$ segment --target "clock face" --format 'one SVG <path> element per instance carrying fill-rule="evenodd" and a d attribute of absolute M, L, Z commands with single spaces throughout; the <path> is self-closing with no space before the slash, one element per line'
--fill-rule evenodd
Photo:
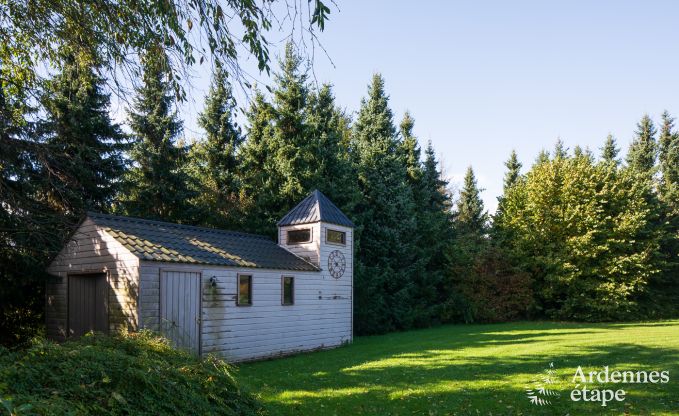
<path fill-rule="evenodd" d="M 343 275 L 346 268 L 346 262 L 345 257 L 340 250 L 335 250 L 330 253 L 328 260 L 328 269 L 330 273 L 334 278 L 339 279 Z"/>

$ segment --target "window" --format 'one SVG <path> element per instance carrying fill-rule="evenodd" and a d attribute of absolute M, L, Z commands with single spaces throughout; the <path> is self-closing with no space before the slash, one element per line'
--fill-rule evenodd
<path fill-rule="evenodd" d="M 295 244 L 306 243 L 311 242 L 311 229 L 306 228 L 308 229 L 289 230 L 287 234 L 288 238 L 287 239 L 288 244 Z"/>
<path fill-rule="evenodd" d="M 238 275 L 238 285 L 237 306 L 247 306 L 252 305 L 252 275 Z"/>
<path fill-rule="evenodd" d="M 346 234 L 345 232 L 329 229 L 328 228 L 326 236 L 326 240 L 329 244 L 330 243 L 345 245 L 346 243 Z"/>
<path fill-rule="evenodd" d="M 282 305 L 294 305 L 294 277 L 290 276 L 282 276 Z"/>

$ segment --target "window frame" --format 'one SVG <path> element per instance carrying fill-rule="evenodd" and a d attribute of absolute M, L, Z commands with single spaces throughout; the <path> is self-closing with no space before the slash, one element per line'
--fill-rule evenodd
<path fill-rule="evenodd" d="M 292 245 L 307 244 L 313 242 L 313 229 L 310 227 L 306 227 L 304 228 L 292 229 L 288 229 L 286 232 L 286 241 L 288 245 Z M 307 229 L 309 233 L 309 237 L 308 240 L 303 241 L 291 242 L 290 239 L 290 232 L 302 231 L 306 231 Z"/>
<path fill-rule="evenodd" d="M 281 306 L 291 306 L 295 304 L 295 276 L 291 275 L 281 275 Z M 291 299 L 289 304 L 285 302 L 285 282 L 286 278 L 291 279 L 291 291 L 290 295 Z"/>
<path fill-rule="evenodd" d="M 253 302 L 252 294 L 253 292 L 253 274 L 242 273 L 237 274 L 236 291 L 237 292 L 236 297 L 236 306 L 252 306 Z M 249 277 L 248 288 L 248 303 L 242 303 L 241 300 L 240 282 L 242 277 Z"/>
<path fill-rule="evenodd" d="M 346 246 L 347 234 L 347 232 L 345 231 L 330 228 L 326 228 L 326 243 L 329 244 L 340 246 Z M 329 236 L 330 232 L 335 232 L 340 233 L 345 237 L 343 238 L 344 242 L 342 243 L 335 242 L 329 240 Z"/>

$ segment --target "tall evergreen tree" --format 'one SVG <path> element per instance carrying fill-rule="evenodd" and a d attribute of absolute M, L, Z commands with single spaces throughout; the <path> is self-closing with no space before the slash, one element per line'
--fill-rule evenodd
<path fill-rule="evenodd" d="M 534 165 L 537 165 L 548 162 L 550 159 L 550 154 L 547 150 L 543 149 L 539 152 L 539 153 L 535 160 Z"/>
<path fill-rule="evenodd" d="M 173 97 L 168 75 L 167 59 L 161 52 L 146 55 L 143 59 L 144 73 L 142 79 L 143 85 L 139 88 L 129 117 L 135 140 L 131 155 L 134 164 L 127 174 L 125 191 L 120 197 L 122 205 L 121 210 L 128 215 L 177 222 L 192 222 L 194 217 L 189 202 L 194 195 L 190 185 L 190 178 L 185 168 L 186 149 L 177 144 L 177 137 L 181 134 L 183 126 L 173 107 Z"/>
<path fill-rule="evenodd" d="M 505 192 L 510 188 L 517 183 L 521 175 L 520 171 L 523 165 L 519 162 L 517 154 L 515 150 L 512 150 L 510 157 L 505 163 L 507 170 L 504 177 L 503 187 Z"/>
<path fill-rule="evenodd" d="M 627 165 L 631 168 L 650 177 L 654 174 L 657 152 L 657 146 L 655 137 L 656 129 L 651 119 L 648 115 L 644 115 L 641 120 L 637 125 L 637 129 L 635 133 L 635 137 L 629 148 L 627 156 Z"/>
<path fill-rule="evenodd" d="M 240 187 L 238 183 L 237 170 L 238 166 L 237 151 L 243 140 L 240 129 L 234 120 L 236 104 L 225 72 L 221 67 L 217 67 L 213 77 L 212 85 L 205 100 L 205 108 L 198 118 L 198 123 L 206 132 L 205 139 L 192 147 L 189 157 L 194 183 L 198 184 L 197 195 L 195 201 L 196 209 L 201 212 L 199 221 L 204 224 L 225 228 L 235 227 L 241 220 L 240 202 L 239 195 Z"/>
<path fill-rule="evenodd" d="M 616 165 L 620 163 L 620 160 L 618 159 L 619 149 L 616 144 L 616 141 L 612 134 L 609 134 L 606 139 L 605 143 L 601 150 L 601 158 L 604 162 L 615 163 Z"/>
<path fill-rule="evenodd" d="M 662 174 L 663 188 L 670 188 L 674 184 L 679 187 L 679 134 L 675 129 L 675 120 L 666 110 L 662 115 L 662 125 L 659 140 L 659 155 L 660 169 Z"/>
<path fill-rule="evenodd" d="M 476 177 L 471 166 L 466 171 L 463 185 L 457 205 L 456 217 L 456 221 L 461 232 L 466 233 L 472 233 L 481 235 L 486 232 L 488 216 L 485 210 L 483 202 L 480 196 L 481 189 L 478 188 Z"/>
<path fill-rule="evenodd" d="M 84 211 L 92 209 L 102 211 L 108 210 L 114 196 L 125 168 L 123 157 L 126 139 L 119 126 L 111 121 L 109 114 L 110 97 L 103 92 L 105 80 L 95 73 L 97 63 L 91 57 L 64 49 L 63 54 L 61 72 L 48 82 L 41 101 L 46 113 L 46 120 L 43 124 L 51 174 L 53 179 L 49 192 L 51 202 L 58 203 L 60 211 L 65 215 L 82 215 Z"/>
<path fill-rule="evenodd" d="M 243 177 L 246 196 L 252 204 L 248 212 L 247 228 L 251 231 L 271 235 L 275 235 L 275 224 L 283 215 L 303 198 L 314 184 L 314 145 L 311 141 L 307 126 L 308 95 L 307 75 L 302 66 L 302 61 L 291 42 L 286 45 L 284 58 L 279 62 L 281 70 L 274 75 L 275 81 L 272 104 L 267 104 L 263 96 L 255 99 L 248 115 L 250 122 L 248 137 L 243 148 L 244 168 Z M 254 163 L 263 166 L 258 172 L 246 172 Z"/>
<path fill-rule="evenodd" d="M 352 212 L 360 196 L 349 152 L 348 138 L 350 134 L 349 119 L 336 105 L 331 86 L 326 84 L 310 92 L 307 100 L 306 121 L 306 129 L 310 148 L 310 177 L 305 186 L 308 190 L 319 189 L 333 201 L 339 208 L 348 213 Z M 359 236 L 355 234 L 354 238 L 355 242 Z"/>
<path fill-rule="evenodd" d="M 555 144 L 554 148 L 554 152 L 553 156 L 555 160 L 559 158 L 563 159 L 568 157 L 568 150 L 565 146 L 564 143 L 561 138 L 558 138 Z"/>
<path fill-rule="evenodd" d="M 359 261 L 355 276 L 356 292 L 356 328 L 359 333 L 374 333 L 409 327 L 413 324 L 411 311 L 413 306 L 411 302 L 413 285 L 412 267 L 414 260 L 413 236 L 417 233 L 414 217 L 414 205 L 411 188 L 408 183 L 406 166 L 402 163 L 392 113 L 388 105 L 388 98 L 384 90 L 384 79 L 376 73 L 368 89 L 368 97 L 362 100 L 361 107 L 354 128 L 352 147 L 358 178 L 358 182 L 363 198 L 356 208 L 357 221 L 361 229 L 360 249 L 356 253 Z"/>
<path fill-rule="evenodd" d="M 407 168 L 408 176 L 408 180 L 416 194 L 419 187 L 418 185 L 422 175 L 421 152 L 417 139 L 413 134 L 414 120 L 408 111 L 406 112 L 400 124 L 400 132 L 401 140 L 399 150 Z M 418 198 L 418 195 L 413 195 L 417 198 Z"/>

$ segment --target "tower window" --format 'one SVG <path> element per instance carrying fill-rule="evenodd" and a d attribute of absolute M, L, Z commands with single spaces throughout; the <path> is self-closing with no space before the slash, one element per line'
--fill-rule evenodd
<path fill-rule="evenodd" d="M 287 233 L 287 244 L 298 244 L 311 242 L 311 229 L 307 228 L 305 229 L 289 230 Z"/>
<path fill-rule="evenodd" d="M 294 305 L 294 276 L 282 276 L 282 305 Z"/>
<path fill-rule="evenodd" d="M 345 245 L 346 243 L 346 234 L 345 232 L 329 229 L 327 231 L 326 237 L 326 241 L 329 243 Z"/>

